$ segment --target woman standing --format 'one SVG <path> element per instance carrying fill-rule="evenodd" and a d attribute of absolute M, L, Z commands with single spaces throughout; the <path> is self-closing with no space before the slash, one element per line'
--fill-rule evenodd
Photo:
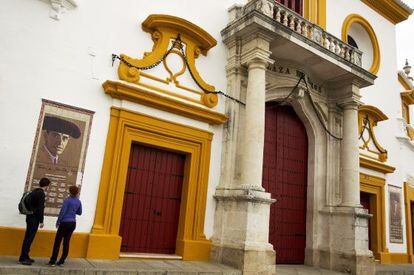
<path fill-rule="evenodd" d="M 70 196 L 64 200 L 63 205 L 60 211 L 59 216 L 56 223 L 56 227 L 58 228 L 54 243 L 53 251 L 52 255 L 48 264 L 51 266 L 55 266 L 55 263 L 59 266 L 63 266 L 66 258 L 67 258 L 69 250 L 69 244 L 71 236 L 76 226 L 76 214 L 81 216 L 82 212 L 82 205 L 80 200 L 78 199 L 79 189 L 77 186 L 72 186 L 69 188 Z M 57 258 L 62 239 L 63 237 L 63 251 L 60 260 L 56 263 Z"/>

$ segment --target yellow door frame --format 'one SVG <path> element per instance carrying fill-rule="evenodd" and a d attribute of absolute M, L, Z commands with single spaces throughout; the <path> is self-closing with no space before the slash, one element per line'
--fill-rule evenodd
<path fill-rule="evenodd" d="M 385 179 L 378 177 L 361 173 L 360 174 L 360 191 L 370 194 L 370 205 L 372 206 L 371 213 L 373 215 L 369 222 L 370 222 L 370 235 L 372 247 L 372 251 L 376 259 L 379 259 L 381 263 L 389 262 L 389 251 L 386 246 L 385 213 Z"/>
<path fill-rule="evenodd" d="M 183 260 L 209 260 L 210 255 L 211 243 L 204 235 L 204 226 L 210 157 L 212 133 L 191 127 L 175 123 L 116 107 L 112 107 L 103 166 L 94 222 L 88 243 L 87 258 L 110 259 L 119 259 L 121 240 L 119 233 L 126 180 L 131 144 L 136 142 L 146 145 L 186 154 L 185 173 L 183 185 L 182 197 L 176 247 L 176 254 L 182 256 Z"/>
<path fill-rule="evenodd" d="M 410 186 L 406 181 L 404 184 L 405 207 L 406 223 L 407 247 L 407 251 L 408 261 L 410 263 L 414 263 L 413 241 L 412 234 L 413 230 L 412 229 L 412 218 L 411 205 L 412 201 L 414 204 L 414 188 Z"/>

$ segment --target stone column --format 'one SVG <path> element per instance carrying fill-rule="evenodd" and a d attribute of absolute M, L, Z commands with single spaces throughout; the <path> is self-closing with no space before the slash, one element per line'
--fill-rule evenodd
<path fill-rule="evenodd" d="M 241 184 L 243 188 L 263 191 L 262 184 L 263 157 L 264 141 L 265 119 L 265 88 L 266 60 L 255 58 L 247 61 L 248 69 L 248 78 L 246 98 L 245 120 L 244 127 L 244 140 L 241 155 L 242 156 L 241 163 Z"/>
<path fill-rule="evenodd" d="M 320 252 L 320 266 L 325 268 L 353 274 L 375 274 L 375 268 L 374 259 L 372 253 L 368 248 L 368 224 L 370 215 L 360 205 L 359 157 L 358 138 L 358 123 L 359 89 L 355 84 L 350 84 L 339 89 L 332 91 L 336 96 L 335 100 L 343 109 L 343 125 L 341 146 L 340 150 L 341 170 L 341 204 L 325 208 L 322 212 L 325 217 L 325 223 L 328 227 L 329 233 L 329 251 L 324 247 Z"/>
<path fill-rule="evenodd" d="M 343 125 L 343 135 L 341 155 L 342 179 L 342 206 L 352 206 L 350 207 L 360 206 L 360 192 L 359 169 L 359 158 L 358 135 L 358 106 L 357 102 L 353 101 L 343 105 L 344 110 Z"/>
<path fill-rule="evenodd" d="M 225 174 L 229 176 L 221 178 L 231 181 L 231 184 L 222 181 L 214 194 L 217 202 L 216 208 L 211 259 L 217 262 L 226 264 L 238 268 L 245 274 L 275 274 L 275 254 L 272 245 L 268 242 L 270 206 L 274 201 L 271 197 L 262 187 L 263 153 L 264 143 L 266 66 L 270 61 L 269 38 L 258 32 L 253 32 L 253 34 L 242 38 L 242 47 L 238 51 L 238 56 L 233 60 L 240 60 L 239 64 L 229 62 L 229 66 L 238 66 L 236 71 L 241 71 L 244 75 L 247 68 L 247 87 L 245 100 L 246 105 L 240 107 L 239 112 L 233 112 L 228 127 L 240 130 L 240 138 L 231 134 L 231 142 L 237 144 L 232 148 L 227 148 L 227 153 L 235 156 L 236 170 L 228 171 L 232 166 L 226 161 Z M 238 78 L 232 78 L 230 90 L 236 87 L 241 87 L 240 83 L 233 83 Z M 235 52 L 230 50 L 230 54 Z"/>

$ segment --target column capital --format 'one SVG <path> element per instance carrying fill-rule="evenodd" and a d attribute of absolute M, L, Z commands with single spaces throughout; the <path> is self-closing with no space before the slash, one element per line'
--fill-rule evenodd
<path fill-rule="evenodd" d="M 246 66 L 250 69 L 253 65 L 255 67 L 259 66 L 265 68 L 269 64 L 273 64 L 274 62 L 275 61 L 270 58 L 270 51 L 258 48 L 254 48 L 242 55 L 241 60 L 241 64 Z"/>

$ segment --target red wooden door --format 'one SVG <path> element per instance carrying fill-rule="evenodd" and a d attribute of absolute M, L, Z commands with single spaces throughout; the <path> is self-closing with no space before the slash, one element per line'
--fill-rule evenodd
<path fill-rule="evenodd" d="M 368 210 L 368 213 L 371 213 L 370 198 L 370 193 L 360 192 L 360 202 L 363 207 L 363 208 Z M 371 241 L 371 232 L 370 219 L 368 222 L 368 235 L 369 245 L 369 249 L 372 250 Z"/>
<path fill-rule="evenodd" d="M 126 186 L 124 196 L 120 233 L 122 239 L 121 252 L 128 252 L 155 253 L 168 254 L 174 254 L 176 243 L 184 170 L 185 156 L 180 154 L 136 144 L 132 144 L 129 163 Z"/>
<path fill-rule="evenodd" d="M 279 106 L 268 102 L 266 106 L 265 135 L 264 157 L 263 170 L 263 187 L 278 201 L 271 205 L 270 216 L 269 240 L 276 251 L 276 263 L 295 264 L 303 264 L 305 255 L 306 235 L 307 158 L 308 144 L 306 131 L 302 123 L 291 106 Z"/>
<path fill-rule="evenodd" d="M 301 15 L 303 15 L 303 0 L 275 0 L 278 2 L 282 4 L 288 8 L 292 10 Z"/>

